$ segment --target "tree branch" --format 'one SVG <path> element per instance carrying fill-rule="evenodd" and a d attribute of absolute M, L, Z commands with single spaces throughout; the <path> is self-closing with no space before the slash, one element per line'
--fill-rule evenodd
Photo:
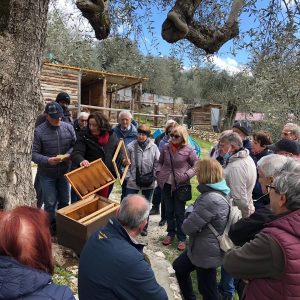
<path fill-rule="evenodd" d="M 223 27 L 208 28 L 200 23 L 193 20 L 194 15 L 197 8 L 200 5 L 201 1 L 193 1 L 177 0 L 174 6 L 168 15 L 162 27 L 162 37 L 170 43 L 174 43 L 182 39 L 186 39 L 192 43 L 197 47 L 204 50 L 207 54 L 212 54 L 216 52 L 229 40 L 235 37 L 239 34 L 238 18 L 242 10 L 244 4 L 244 0 L 233 0 L 230 13 Z"/>
<path fill-rule="evenodd" d="M 76 0 L 76 4 L 77 8 L 81 11 L 84 17 L 88 19 L 89 22 L 93 28 L 95 32 L 96 38 L 100 40 L 107 38 L 110 32 L 110 28 L 111 24 L 108 10 L 109 6 L 109 0 Z"/>

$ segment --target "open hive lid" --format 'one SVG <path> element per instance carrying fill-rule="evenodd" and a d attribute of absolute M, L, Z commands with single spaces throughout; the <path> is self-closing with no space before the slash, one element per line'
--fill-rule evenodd
<path fill-rule="evenodd" d="M 102 160 L 101 158 L 90 163 L 90 167 L 81 167 L 70 172 L 65 175 L 68 180 L 75 191 L 82 200 L 102 189 L 114 183 L 116 180 L 112 174 Z"/>
<path fill-rule="evenodd" d="M 90 167 L 80 167 L 66 174 L 65 175 L 68 180 L 75 191 L 81 199 L 84 199 L 106 187 L 114 183 L 118 178 L 122 186 L 128 170 L 130 165 L 123 166 L 123 159 L 129 160 L 126 149 L 123 139 L 120 139 L 119 143 L 117 147 L 114 155 L 112 161 L 117 177 L 116 179 L 101 159 L 96 160 L 90 163 Z"/>

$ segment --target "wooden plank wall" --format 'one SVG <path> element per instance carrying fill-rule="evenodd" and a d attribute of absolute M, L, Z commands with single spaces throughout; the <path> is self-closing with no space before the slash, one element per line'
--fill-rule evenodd
<path fill-rule="evenodd" d="M 50 99 L 54 101 L 58 93 L 62 91 L 66 92 L 70 95 L 71 101 L 71 105 L 77 106 L 78 102 L 78 82 L 80 74 L 78 70 L 75 70 L 55 67 L 44 65 L 42 69 L 41 78 L 41 88 L 44 99 Z"/>
<path fill-rule="evenodd" d="M 208 108 L 194 108 L 192 111 L 192 124 L 195 125 L 206 125 L 211 126 L 211 109 L 210 107 Z"/>

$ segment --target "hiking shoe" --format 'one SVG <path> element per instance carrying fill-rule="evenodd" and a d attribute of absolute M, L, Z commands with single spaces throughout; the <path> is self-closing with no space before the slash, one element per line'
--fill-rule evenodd
<path fill-rule="evenodd" d="M 180 241 L 177 246 L 177 249 L 181 251 L 184 251 L 186 248 L 186 243 L 184 241 Z"/>
<path fill-rule="evenodd" d="M 142 235 L 140 236 L 147 236 L 148 232 L 147 234 L 147 230 L 143 230 L 140 234 Z"/>
<path fill-rule="evenodd" d="M 166 246 L 171 244 L 174 239 L 175 238 L 171 236 L 167 236 L 162 242 L 162 244 Z"/>
<path fill-rule="evenodd" d="M 156 209 L 152 207 L 152 208 L 149 213 L 149 215 L 156 215 L 160 214 L 159 209 Z"/>
<path fill-rule="evenodd" d="M 158 224 L 160 226 L 164 226 L 166 223 L 166 219 L 161 219 Z"/>

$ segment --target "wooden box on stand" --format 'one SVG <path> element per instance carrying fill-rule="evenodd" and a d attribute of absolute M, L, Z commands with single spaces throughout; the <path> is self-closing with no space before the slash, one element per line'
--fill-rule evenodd
<path fill-rule="evenodd" d="M 65 175 L 73 188 L 82 200 L 74 203 L 57 211 L 57 235 L 58 243 L 72 249 L 79 255 L 86 241 L 94 231 L 103 226 L 107 223 L 108 219 L 115 215 L 118 208 L 119 204 L 97 194 L 100 190 L 107 187 L 117 181 L 101 159 L 99 159 L 91 163 L 89 167 L 82 167 L 70 172 Z"/>

